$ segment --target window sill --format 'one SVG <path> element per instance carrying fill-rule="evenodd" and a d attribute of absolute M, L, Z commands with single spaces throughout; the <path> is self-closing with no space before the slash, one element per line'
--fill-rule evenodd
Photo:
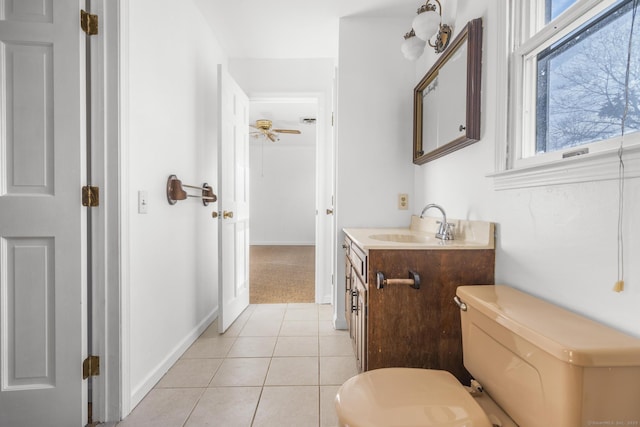
<path fill-rule="evenodd" d="M 554 185 L 587 182 L 610 180 L 618 179 L 619 175 L 618 166 L 619 162 L 617 149 L 559 160 L 539 165 L 501 171 L 486 176 L 494 179 L 494 190 L 503 190 Z M 625 170 L 624 178 L 634 178 L 640 176 L 640 145 L 624 148 L 623 159 Z"/>

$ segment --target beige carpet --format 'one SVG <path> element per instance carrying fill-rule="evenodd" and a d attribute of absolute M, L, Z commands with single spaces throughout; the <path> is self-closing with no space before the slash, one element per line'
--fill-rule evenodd
<path fill-rule="evenodd" d="M 254 304 L 277 303 L 313 303 L 315 299 L 315 246 L 250 246 L 250 303 Z"/>

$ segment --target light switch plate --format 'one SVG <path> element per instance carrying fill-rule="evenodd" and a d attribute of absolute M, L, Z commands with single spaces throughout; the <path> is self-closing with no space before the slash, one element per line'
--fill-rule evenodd
<path fill-rule="evenodd" d="M 147 214 L 148 212 L 148 195 L 147 191 L 140 190 L 139 192 L 138 190 L 138 213 L 141 214 Z"/>

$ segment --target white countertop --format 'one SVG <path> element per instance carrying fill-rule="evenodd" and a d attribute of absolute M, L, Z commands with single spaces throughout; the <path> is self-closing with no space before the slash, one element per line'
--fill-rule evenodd
<path fill-rule="evenodd" d="M 363 250 L 377 249 L 414 250 L 448 250 L 491 249 L 495 249 L 494 228 L 494 223 L 480 221 L 448 220 L 448 222 L 454 224 L 454 240 L 443 241 L 435 237 L 435 233 L 438 227 L 438 218 L 429 217 L 421 218 L 412 215 L 411 223 L 408 228 L 348 228 L 342 229 L 352 241 Z"/>

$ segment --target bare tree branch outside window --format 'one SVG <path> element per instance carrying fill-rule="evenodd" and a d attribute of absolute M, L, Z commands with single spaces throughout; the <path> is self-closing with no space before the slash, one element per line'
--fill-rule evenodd
<path fill-rule="evenodd" d="M 614 7 L 610 12 L 588 23 L 538 55 L 536 149 L 538 153 L 555 151 L 618 136 L 621 132 L 621 122 L 625 106 L 625 81 L 628 41 L 631 23 L 632 1 L 627 0 Z M 625 124 L 626 134 L 640 130 L 640 45 L 634 40 L 631 57 L 628 113 Z M 640 22 L 635 22 L 634 34 L 640 33 Z"/>

